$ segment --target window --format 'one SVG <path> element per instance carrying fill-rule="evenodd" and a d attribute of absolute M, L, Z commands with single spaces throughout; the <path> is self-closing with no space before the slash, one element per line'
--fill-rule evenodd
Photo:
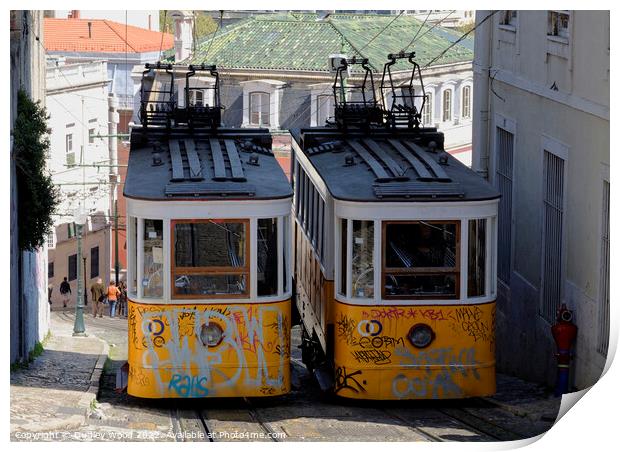
<path fill-rule="evenodd" d="M 54 262 L 49 262 L 48 265 L 48 277 L 49 279 L 54 278 Z"/>
<path fill-rule="evenodd" d="M 73 254 L 68 256 L 68 281 L 72 281 L 77 279 L 77 254 Z"/>
<path fill-rule="evenodd" d="M 486 249 L 487 219 L 475 219 L 468 221 L 468 272 L 467 276 L 468 280 L 467 293 L 467 297 L 476 297 L 485 295 L 486 273 Z"/>
<path fill-rule="evenodd" d="M 250 100 L 250 125 L 269 126 L 270 122 L 270 96 L 268 93 L 260 92 L 253 92 L 249 94 Z"/>
<path fill-rule="evenodd" d="M 431 125 L 433 121 L 433 97 L 432 93 L 427 93 L 425 97 L 426 97 L 423 109 L 422 116 L 422 121 L 424 125 Z"/>
<path fill-rule="evenodd" d="M 91 279 L 99 276 L 99 247 L 97 246 L 90 249 L 90 277 Z"/>
<path fill-rule="evenodd" d="M 249 220 L 221 220 L 187 221 L 174 221 L 172 248 L 173 294 L 176 298 L 242 297 L 249 295 Z"/>
<path fill-rule="evenodd" d="M 383 241 L 385 248 L 383 258 L 383 298 L 440 298 L 455 299 L 459 297 L 459 223 L 455 221 L 418 221 L 414 222 L 383 222 Z"/>
<path fill-rule="evenodd" d="M 75 154 L 73 150 L 73 134 L 66 134 L 66 164 L 69 165 L 75 165 Z"/>
<path fill-rule="evenodd" d="M 505 10 L 500 13 L 500 24 L 509 26 L 516 27 L 517 21 L 517 11 L 515 10 Z"/>
<path fill-rule="evenodd" d="M 325 125 L 328 120 L 333 118 L 334 114 L 334 100 L 332 95 L 318 95 L 316 98 L 316 125 L 320 127 Z"/>
<path fill-rule="evenodd" d="M 342 296 L 346 296 L 347 276 L 348 271 L 347 266 L 348 228 L 348 219 L 341 219 L 341 247 L 340 278 L 340 283 L 339 292 Z"/>
<path fill-rule="evenodd" d="M 128 235 L 128 274 L 128 290 L 130 294 L 137 295 L 137 243 L 138 239 L 137 230 L 137 221 L 135 217 L 129 217 L 127 236 Z"/>
<path fill-rule="evenodd" d="M 142 284 L 143 296 L 147 298 L 159 298 L 163 297 L 163 220 L 144 219 L 143 250 L 143 275 Z"/>
<path fill-rule="evenodd" d="M 299 163 L 296 163 L 296 173 L 297 180 L 295 188 L 295 198 L 294 202 L 297 216 L 300 225 L 302 229 L 306 234 L 312 245 L 315 252 L 321 263 L 324 263 L 325 237 L 324 238 L 325 222 L 325 201 Z"/>
<path fill-rule="evenodd" d="M 471 86 L 467 85 L 462 88 L 462 118 L 471 118 Z"/>
<path fill-rule="evenodd" d="M 200 106 L 204 106 L 204 91 L 202 90 L 197 90 L 191 89 L 189 92 L 189 97 L 190 105 L 193 106 L 197 105 Z"/>
<path fill-rule="evenodd" d="M 355 298 L 374 298 L 374 222 L 363 220 L 352 220 L 352 232 L 353 236 L 352 245 L 352 268 L 351 275 L 352 287 L 351 296 Z"/>
<path fill-rule="evenodd" d="M 47 244 L 48 248 L 55 248 L 55 231 L 53 227 L 52 228 L 48 233 L 47 236 Z"/>
<path fill-rule="evenodd" d="M 501 195 L 499 204 L 498 223 L 498 278 L 508 284 L 510 284 L 511 265 L 511 242 L 512 206 L 513 153 L 514 139 L 513 134 L 503 129 L 498 127 L 496 141 L 496 156 L 497 160 L 496 169 L 496 187 Z"/>
<path fill-rule="evenodd" d="M 269 218 L 267 219 L 258 219 L 257 224 L 257 292 L 258 296 L 268 296 L 277 295 L 278 291 L 278 252 L 277 229 L 277 218 Z"/>
<path fill-rule="evenodd" d="M 599 294 L 600 304 L 599 309 L 597 351 L 604 356 L 608 354 L 610 330 L 610 220 L 610 185 L 608 181 L 603 181 L 602 231 L 601 238 L 601 260 L 600 283 Z"/>
<path fill-rule="evenodd" d="M 73 222 L 67 224 L 67 235 L 68 239 L 70 239 L 76 236 L 76 224 Z"/>
<path fill-rule="evenodd" d="M 95 130 L 94 128 L 90 128 L 89 130 L 88 128 L 89 140 L 89 144 L 94 144 L 95 138 Z"/>
<path fill-rule="evenodd" d="M 442 118 L 444 122 L 449 121 L 452 119 L 452 92 L 450 89 L 446 89 L 443 93 L 443 116 Z"/>
<path fill-rule="evenodd" d="M 544 189 L 543 212 L 543 255 L 542 296 L 541 315 L 549 322 L 554 322 L 556 311 L 559 306 L 562 294 L 562 263 L 563 249 L 562 245 L 563 235 L 563 196 L 564 174 L 564 160 L 554 154 L 544 150 Z"/>
<path fill-rule="evenodd" d="M 547 36 L 554 36 L 563 38 L 568 39 L 569 37 L 570 13 L 567 11 L 548 11 L 548 25 Z"/>

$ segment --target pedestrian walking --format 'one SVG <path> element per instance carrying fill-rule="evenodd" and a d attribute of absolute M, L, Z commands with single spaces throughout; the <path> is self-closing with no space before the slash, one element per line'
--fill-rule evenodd
<path fill-rule="evenodd" d="M 118 304 L 118 310 L 119 316 L 123 317 L 127 317 L 127 289 L 125 281 L 121 281 L 119 285 L 120 294 L 118 298 L 119 299 Z"/>
<path fill-rule="evenodd" d="M 63 307 L 66 308 L 69 301 L 70 301 L 71 289 L 70 285 L 67 280 L 67 277 L 64 277 L 63 281 L 61 283 L 59 288 L 59 292 L 61 293 L 63 303 Z"/>
<path fill-rule="evenodd" d="M 48 302 L 51 307 L 52 305 L 52 298 L 53 284 L 49 284 L 48 289 Z"/>
<path fill-rule="evenodd" d="M 120 290 L 116 286 L 113 281 L 110 281 L 107 291 L 107 296 L 108 302 L 110 306 L 110 317 L 113 318 L 115 317 L 115 313 L 117 301 L 120 294 Z"/>
<path fill-rule="evenodd" d="M 103 310 L 105 302 L 106 291 L 101 278 L 98 278 L 94 284 L 93 283 L 90 289 L 92 297 L 93 307 L 92 306 L 93 315 L 96 319 L 97 315 L 103 318 Z"/>

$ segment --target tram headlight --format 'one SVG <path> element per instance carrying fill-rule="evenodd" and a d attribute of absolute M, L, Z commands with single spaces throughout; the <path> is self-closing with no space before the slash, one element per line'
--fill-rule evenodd
<path fill-rule="evenodd" d="M 209 322 L 208 324 L 203 324 L 201 329 L 200 336 L 203 345 L 210 347 L 214 347 L 220 344 L 223 338 L 223 330 L 218 324 L 213 322 Z"/>
<path fill-rule="evenodd" d="M 408 334 L 408 338 L 410 342 L 414 347 L 419 348 L 424 348 L 428 347 L 435 338 L 435 334 L 431 327 L 425 324 L 420 323 L 413 326 L 410 330 Z"/>

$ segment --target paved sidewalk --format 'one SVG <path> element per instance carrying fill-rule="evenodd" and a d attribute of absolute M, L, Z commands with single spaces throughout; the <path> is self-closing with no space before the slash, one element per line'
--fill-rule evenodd
<path fill-rule="evenodd" d="M 109 349 L 106 342 L 94 336 L 84 337 L 73 337 L 69 328 L 52 329 L 50 339 L 46 342 L 43 353 L 26 368 L 17 370 L 11 373 L 10 380 L 11 385 L 10 430 L 12 440 L 33 438 L 30 434 L 54 431 L 58 432 L 77 428 L 86 423 L 92 402 L 96 399 L 99 388 L 100 380 Z"/>

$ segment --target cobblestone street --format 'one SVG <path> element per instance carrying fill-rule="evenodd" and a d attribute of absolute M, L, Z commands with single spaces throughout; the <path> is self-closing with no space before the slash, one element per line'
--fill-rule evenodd
<path fill-rule="evenodd" d="M 298 328 L 293 328 L 292 361 L 292 392 L 286 396 L 270 399 L 221 399 L 145 400 L 114 392 L 116 369 L 125 362 L 127 355 L 127 332 L 125 319 L 95 319 L 86 314 L 86 332 L 105 340 L 109 346 L 109 358 L 105 365 L 97 401 L 85 424 L 71 431 L 66 440 L 151 441 L 444 441 L 511 441 L 535 436 L 548 430 L 553 425 L 561 400 L 552 398 L 543 388 L 498 374 L 498 393 L 495 397 L 453 401 L 405 401 L 401 402 L 355 401 L 323 395 L 316 382 L 301 363 L 298 346 L 300 341 Z M 55 311 L 52 315 L 53 331 L 70 334 L 73 326 L 73 313 Z"/>

